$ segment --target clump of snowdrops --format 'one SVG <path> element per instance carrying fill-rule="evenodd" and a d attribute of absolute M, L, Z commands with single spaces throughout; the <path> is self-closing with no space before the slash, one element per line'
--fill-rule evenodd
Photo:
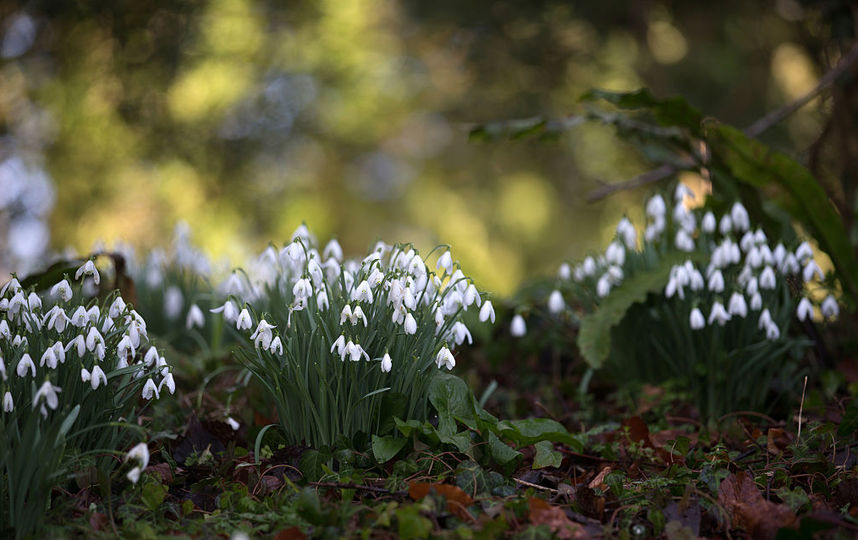
<path fill-rule="evenodd" d="M 0 532 L 12 528 L 18 537 L 25 537 L 35 531 L 41 517 L 49 506 L 51 489 L 67 480 L 70 474 L 91 466 L 109 474 L 117 462 L 112 456 L 128 444 L 139 428 L 135 423 L 141 407 L 166 392 L 174 393 L 175 385 L 170 367 L 154 346 L 149 346 L 146 321 L 115 291 L 102 300 L 87 296 L 84 281 L 98 286 L 101 275 L 91 259 L 78 268 L 73 280 L 66 276 L 45 294 L 23 288 L 14 276 L 0 291 L 0 395 L 3 401 L 0 416 Z"/>
<path fill-rule="evenodd" d="M 390 245 L 380 242 L 361 260 L 344 260 L 342 250 L 336 239 L 329 242 L 320 253 L 310 232 L 303 225 L 282 250 L 270 245 L 261 256 L 252 276 L 236 271 L 224 285 L 231 296 L 217 311 L 248 336 L 252 346 L 239 350 L 239 356 L 267 392 L 278 411 L 280 426 L 287 440 L 319 448 L 362 433 L 380 435 L 393 429 L 393 418 L 425 420 L 429 414 L 427 392 L 431 379 L 442 370 L 451 370 L 456 364 L 454 349 L 473 338 L 461 318 L 467 309 L 479 310 L 481 321 L 495 320 L 491 301 L 483 301 L 472 281 L 463 274 L 447 249 L 443 249 L 432 270 L 416 250 L 407 245 Z"/>
<path fill-rule="evenodd" d="M 633 380 L 658 383 L 673 379 L 681 380 L 703 417 L 712 418 L 740 409 L 760 410 L 772 405 L 770 391 L 799 385 L 796 361 L 811 342 L 796 332 L 797 322 L 811 319 L 816 311 L 824 318 L 837 317 L 839 308 L 835 297 L 822 291 L 823 274 L 807 241 L 788 246 L 776 239 L 771 241 L 762 229 L 753 225 L 744 206 L 737 201 L 721 217 L 704 208 L 688 208 L 691 192 L 681 184 L 676 188 L 672 210 L 660 194 L 648 199 L 645 210 L 647 221 L 641 237 L 629 218 L 623 217 L 616 228 L 616 237 L 602 254 L 588 257 L 574 267 L 563 263 L 558 273 L 557 287 L 546 301 L 549 312 L 559 314 L 567 310 L 567 299 L 577 304 L 585 317 L 596 312 L 615 295 L 633 295 L 632 288 L 656 283 L 656 290 L 628 308 L 619 324 L 612 329 L 607 367 L 620 381 Z M 523 321 L 514 322 L 512 332 L 523 332 Z M 818 306 L 810 297 L 825 298 Z"/>

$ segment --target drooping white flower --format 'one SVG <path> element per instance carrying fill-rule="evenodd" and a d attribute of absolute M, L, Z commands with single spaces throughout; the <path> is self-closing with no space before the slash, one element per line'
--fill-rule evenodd
<path fill-rule="evenodd" d="M 48 347 L 45 351 L 41 357 L 39 365 L 44 367 L 46 364 L 49 369 L 55 369 L 58 363 L 58 359 L 54 350 L 53 347 Z"/>
<path fill-rule="evenodd" d="M 50 291 L 50 295 L 55 298 L 60 298 L 62 301 L 67 302 L 71 300 L 73 295 L 71 287 L 69 283 L 66 279 L 64 279 L 52 286 Z"/>
<path fill-rule="evenodd" d="M 567 281 L 571 278 L 572 272 L 571 268 L 569 264 L 564 261 L 558 268 L 557 275 L 558 279 L 562 280 Z"/>
<path fill-rule="evenodd" d="M 612 287 L 610 278 L 607 274 L 603 274 L 598 280 L 596 289 L 598 297 L 604 297 L 608 295 Z"/>
<path fill-rule="evenodd" d="M 733 224 L 733 228 L 738 232 L 747 231 L 750 227 L 750 221 L 748 213 L 744 206 L 740 202 L 736 202 L 732 207 L 730 213 Z"/>
<path fill-rule="evenodd" d="M 839 316 L 839 306 L 836 299 L 833 295 L 828 295 L 822 303 L 821 306 L 821 312 L 824 318 L 831 318 Z"/>
<path fill-rule="evenodd" d="M 803 321 L 813 316 L 813 307 L 809 299 L 804 296 L 799 303 L 797 310 L 797 316 L 800 321 Z"/>
<path fill-rule="evenodd" d="M 605 260 L 610 264 L 621 266 L 624 264 L 626 255 L 624 246 L 618 242 L 612 242 L 605 251 Z"/>
<path fill-rule="evenodd" d="M 85 383 L 90 381 L 92 376 L 91 375 L 90 371 L 88 370 L 84 367 L 82 367 L 80 373 L 81 381 Z"/>
<path fill-rule="evenodd" d="M 204 315 L 202 311 L 196 304 L 192 304 L 189 309 L 186 318 L 185 325 L 188 330 L 196 327 L 203 328 L 205 323 Z"/>
<path fill-rule="evenodd" d="M 373 303 L 373 294 L 370 288 L 368 282 L 364 280 L 352 291 L 351 296 L 351 301 L 364 302 L 371 304 Z"/>
<path fill-rule="evenodd" d="M 305 278 L 297 280 L 292 289 L 293 294 L 296 299 L 307 299 L 312 295 L 313 291 L 312 284 L 309 279 Z"/>
<path fill-rule="evenodd" d="M 227 417 L 226 419 L 226 423 L 234 430 L 232 431 L 238 431 L 240 427 L 240 425 L 238 421 L 231 417 Z"/>
<path fill-rule="evenodd" d="M 738 292 L 734 292 L 729 299 L 728 310 L 729 314 L 741 317 L 747 317 L 747 304 L 743 295 Z"/>
<path fill-rule="evenodd" d="M 362 356 L 368 361 L 370 360 L 369 356 L 363 348 L 359 344 L 355 344 L 350 339 L 346 344 L 343 351 L 343 360 L 347 355 L 352 362 L 359 362 Z"/>
<path fill-rule="evenodd" d="M 175 380 L 172 372 L 168 372 L 164 374 L 162 379 L 158 386 L 158 392 L 160 393 L 163 387 L 166 386 L 171 395 L 175 393 Z"/>
<path fill-rule="evenodd" d="M 106 375 L 100 366 L 96 364 L 93 368 L 91 374 L 91 378 L 90 383 L 93 390 L 97 390 L 101 383 L 102 384 L 107 385 L 107 379 Z"/>
<path fill-rule="evenodd" d="M 385 353 L 384 357 L 382 358 L 381 365 L 381 372 L 387 373 L 391 371 L 392 367 L 392 360 L 389 354 Z"/>
<path fill-rule="evenodd" d="M 139 480 L 141 472 L 148 466 L 150 455 L 146 443 L 141 442 L 131 449 L 126 455 L 124 461 L 135 461 L 137 464 L 127 473 L 127 477 L 132 483 L 136 484 Z"/>
<path fill-rule="evenodd" d="M 266 320 L 262 319 L 254 332 L 249 338 L 254 341 L 254 345 L 258 348 L 261 343 L 263 350 L 268 350 L 273 340 L 273 330 L 277 326 L 269 324 Z"/>
<path fill-rule="evenodd" d="M 170 320 L 174 320 L 178 318 L 182 311 L 184 299 L 180 288 L 174 285 L 169 286 L 164 293 L 164 315 Z"/>
<path fill-rule="evenodd" d="M 776 286 L 776 277 L 774 271 L 771 266 L 766 266 L 763 270 L 760 275 L 759 282 L 759 287 L 762 289 L 774 289 Z"/>
<path fill-rule="evenodd" d="M 652 197 L 648 200 L 646 207 L 646 215 L 654 219 L 661 217 L 663 217 L 666 211 L 666 205 L 664 200 L 661 195 L 657 194 Z"/>
<path fill-rule="evenodd" d="M 85 339 L 83 335 L 78 335 L 66 344 L 65 351 L 67 352 L 71 349 L 76 350 L 79 358 L 83 358 L 86 350 L 86 346 Z"/>
<path fill-rule="evenodd" d="M 330 351 L 332 353 L 336 352 L 337 355 L 344 359 L 344 352 L 346 344 L 345 338 L 342 334 L 335 341 L 332 345 Z"/>
<path fill-rule="evenodd" d="M 250 314 L 247 308 L 243 308 L 236 320 L 236 328 L 239 330 L 246 330 L 252 328 L 252 322 Z"/>
<path fill-rule="evenodd" d="M 281 340 L 279 336 L 275 336 L 272 341 L 269 348 L 270 352 L 279 356 L 283 356 L 283 346 Z"/>
<path fill-rule="evenodd" d="M 30 371 L 32 377 L 35 377 L 36 373 L 35 365 L 32 360 L 28 353 L 24 353 L 18 363 L 16 368 L 16 372 L 19 377 L 25 377 L 27 372 Z"/>
<path fill-rule="evenodd" d="M 811 281 L 814 277 L 815 274 L 819 280 L 823 280 L 824 276 L 821 269 L 815 261 L 816 260 L 810 259 L 805 265 L 802 272 L 803 281 L 807 282 Z"/>
<path fill-rule="evenodd" d="M 79 306 L 74 312 L 70 320 L 71 324 L 79 328 L 82 328 L 87 325 L 88 319 L 87 310 L 83 306 Z"/>
<path fill-rule="evenodd" d="M 417 328 L 417 324 L 413 314 L 409 312 L 406 316 L 403 324 L 404 332 L 408 335 L 412 335 L 416 334 Z"/>
<path fill-rule="evenodd" d="M 748 229 L 741 238 L 739 243 L 741 250 L 745 252 L 749 252 L 755 245 L 754 233 Z"/>
<path fill-rule="evenodd" d="M 329 306 L 329 300 L 326 289 L 324 287 L 316 294 L 316 299 L 317 305 L 320 311 L 326 311 Z"/>
<path fill-rule="evenodd" d="M 704 328 L 706 324 L 703 314 L 699 308 L 695 307 L 690 313 L 689 322 L 691 328 L 695 330 Z"/>
<path fill-rule="evenodd" d="M 721 218 L 719 224 L 719 231 L 722 235 L 726 235 L 732 230 L 733 226 L 732 220 L 729 214 L 724 214 Z"/>
<path fill-rule="evenodd" d="M 466 338 L 471 345 L 473 342 L 471 334 L 467 327 L 461 321 L 457 321 L 452 327 L 450 332 L 456 345 L 461 345 Z"/>
<path fill-rule="evenodd" d="M 565 303 L 562 295 L 559 290 L 554 290 L 550 295 L 547 303 L 549 312 L 554 313 L 558 313 L 562 312 L 565 308 Z"/>
<path fill-rule="evenodd" d="M 725 285 L 723 275 L 720 270 L 715 270 L 709 278 L 708 283 L 708 290 L 714 292 L 718 293 L 723 292 Z"/>
<path fill-rule="evenodd" d="M 478 291 L 473 283 L 468 285 L 468 286 L 463 295 L 463 306 L 467 311 L 467 307 L 473 304 L 480 306 L 482 301 Z M 412 309 L 415 306 L 411 306 Z"/>
<path fill-rule="evenodd" d="M 109 317 L 115 319 L 120 315 L 125 312 L 127 306 L 121 296 L 117 296 L 112 303 L 109 309 Z"/>
<path fill-rule="evenodd" d="M 637 232 L 634 226 L 628 218 L 624 216 L 618 224 L 616 229 L 617 235 L 628 249 L 635 249 L 637 242 Z"/>
<path fill-rule="evenodd" d="M 1 354 L 0 356 L 0 378 L 4 383 L 8 379 L 5 365 L 5 361 L 3 359 Z"/>
<path fill-rule="evenodd" d="M 27 298 L 27 302 L 29 310 L 31 311 L 41 310 L 42 306 L 41 300 L 39 296 L 32 291 Z"/>
<path fill-rule="evenodd" d="M 758 329 L 763 329 L 772 324 L 772 318 L 770 312 L 768 308 L 767 308 L 762 311 L 758 320 Z"/>
<path fill-rule="evenodd" d="M 766 335 L 767 339 L 772 340 L 777 340 L 780 336 L 780 331 L 777 325 L 772 322 L 766 326 Z"/>
<path fill-rule="evenodd" d="M 5 284 L 0 289 L 0 297 L 5 296 L 7 291 L 8 290 L 12 290 L 13 294 L 17 292 L 22 289 L 21 285 L 17 278 L 13 277 L 10 281 Z"/>
<path fill-rule="evenodd" d="M 492 302 L 488 300 L 484 302 L 479 314 L 479 319 L 482 323 L 490 319 L 493 324 L 495 321 L 495 314 L 492 303 Z"/>
<path fill-rule="evenodd" d="M 331 239 L 326 245 L 323 251 L 322 255 L 324 259 L 332 258 L 337 261 L 342 261 L 343 257 L 343 251 L 341 246 L 336 239 Z"/>
<path fill-rule="evenodd" d="M 151 378 L 148 378 L 143 388 L 142 393 L 142 398 L 147 400 L 151 400 L 154 396 L 157 400 L 159 397 L 159 392 L 154 382 Z"/>
<path fill-rule="evenodd" d="M 100 277 L 97 268 L 92 260 L 87 260 L 82 266 L 78 268 L 75 274 L 75 280 L 80 280 L 82 276 L 91 275 L 95 284 L 98 285 L 100 282 Z"/>
<path fill-rule="evenodd" d="M 690 234 L 684 228 L 678 230 L 675 236 L 674 243 L 677 249 L 681 251 L 688 252 L 692 252 L 695 248 L 694 241 Z"/>
<path fill-rule="evenodd" d="M 523 337 L 526 333 L 526 326 L 524 318 L 520 314 L 516 314 L 513 318 L 511 323 L 510 330 L 511 335 L 515 337 Z"/>
<path fill-rule="evenodd" d="M 453 262 L 451 253 L 448 249 L 439 257 L 435 267 L 438 269 L 442 269 L 448 274 L 453 274 Z"/>
<path fill-rule="evenodd" d="M 756 311 L 760 310 L 763 304 L 762 297 L 759 292 L 755 292 L 751 297 L 749 304 L 750 309 Z"/>
<path fill-rule="evenodd" d="M 450 350 L 446 347 L 442 347 L 439 351 L 436 356 L 436 364 L 439 369 L 444 365 L 448 370 L 452 370 L 456 363 L 455 358 Z"/>
<path fill-rule="evenodd" d="M 710 326 L 716 320 L 720 326 L 724 326 L 726 322 L 730 320 L 731 316 L 720 302 L 716 301 L 713 305 L 707 322 Z"/>
<path fill-rule="evenodd" d="M 87 334 L 86 341 L 86 349 L 93 352 L 98 344 L 104 345 L 104 340 L 101 334 L 96 327 L 91 327 Z"/>
<path fill-rule="evenodd" d="M 795 256 L 800 263 L 804 263 L 808 260 L 813 258 L 813 249 L 807 241 L 803 241 L 795 251 Z"/>
<path fill-rule="evenodd" d="M 714 232 L 716 228 L 716 219 L 714 215 L 710 210 L 704 216 L 701 223 L 701 229 L 706 233 L 710 234 Z"/>
<path fill-rule="evenodd" d="M 47 405 L 51 410 L 55 410 L 58 405 L 58 398 L 57 394 L 61 392 L 61 388 L 53 385 L 47 379 L 40 387 L 34 396 L 32 404 L 34 409 L 43 398 Z"/>
<path fill-rule="evenodd" d="M 14 402 L 11 393 L 8 391 L 6 391 L 3 398 L 3 412 L 12 412 L 14 409 Z"/>
<path fill-rule="evenodd" d="M 208 310 L 212 313 L 219 313 L 223 312 L 224 320 L 228 322 L 232 322 L 236 320 L 239 314 L 239 311 L 237 307 L 231 300 L 227 300 L 224 304 L 218 307 Z"/>

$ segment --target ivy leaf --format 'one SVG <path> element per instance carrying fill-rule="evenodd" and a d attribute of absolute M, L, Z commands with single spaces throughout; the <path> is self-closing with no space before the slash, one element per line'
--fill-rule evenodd
<path fill-rule="evenodd" d="M 548 441 L 562 443 L 579 451 L 583 450 L 583 445 L 580 440 L 570 434 L 560 423 L 548 418 L 531 418 L 522 420 L 507 420 L 498 422 L 497 426 L 500 434 L 522 446 L 530 445 L 542 441 Z"/>
<path fill-rule="evenodd" d="M 548 467 L 552 467 L 557 468 L 561 466 L 563 457 L 561 453 L 555 450 L 552 442 L 546 440 L 535 443 L 534 446 L 536 453 L 534 459 L 532 469 L 538 469 Z"/>
<path fill-rule="evenodd" d="M 614 92 L 596 89 L 590 90 L 581 97 L 579 101 L 592 101 L 603 100 L 613 104 L 622 109 L 645 109 L 651 112 L 658 123 L 664 126 L 677 126 L 687 128 L 694 136 L 700 136 L 703 117 L 702 113 L 691 105 L 682 97 L 674 97 L 663 99 L 656 99 L 645 87 L 633 92 Z"/>
<path fill-rule="evenodd" d="M 490 454 L 493 460 L 501 466 L 505 466 L 514 462 L 523 455 L 512 448 L 501 440 L 493 433 L 489 431 L 488 441 Z"/>
<path fill-rule="evenodd" d="M 408 439 L 402 438 L 396 438 L 391 436 L 385 437 L 380 437 L 376 435 L 372 435 L 372 448 L 373 454 L 378 463 L 385 463 L 394 457 L 405 445 L 408 441 Z"/>
<path fill-rule="evenodd" d="M 432 380 L 429 386 L 428 397 L 430 402 L 438 413 L 439 420 L 438 431 L 442 439 L 452 437 L 457 433 L 455 417 L 473 418 L 473 408 L 471 402 L 473 397 L 465 382 L 458 377 L 448 373 L 439 373 Z"/>

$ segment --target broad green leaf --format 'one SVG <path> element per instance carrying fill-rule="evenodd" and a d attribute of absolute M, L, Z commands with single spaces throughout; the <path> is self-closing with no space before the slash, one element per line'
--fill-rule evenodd
<path fill-rule="evenodd" d="M 323 466 L 329 458 L 318 450 L 308 449 L 299 457 L 299 469 L 304 477 L 308 481 L 318 481 L 324 474 Z"/>
<path fill-rule="evenodd" d="M 168 490 L 167 486 L 151 481 L 147 481 L 143 486 L 141 492 L 141 499 L 148 509 L 153 512 L 156 511 L 163 501 Z"/>
<path fill-rule="evenodd" d="M 825 191 L 807 169 L 785 154 L 776 151 L 731 126 L 709 121 L 706 125 L 707 138 L 713 155 L 727 167 L 732 176 L 745 183 L 760 189 L 776 186 L 780 190 L 778 201 L 819 243 L 820 247 L 832 258 L 843 286 L 855 299 L 858 294 L 858 261 L 842 222 Z"/>
<path fill-rule="evenodd" d="M 581 441 L 571 435 L 560 423 L 548 418 L 532 418 L 520 420 L 506 420 L 498 422 L 497 427 L 501 435 L 523 446 L 530 445 L 542 441 L 548 441 L 562 443 L 579 451 L 583 449 Z"/>
<path fill-rule="evenodd" d="M 379 433 L 384 434 L 394 431 L 395 425 L 394 418 L 400 418 L 406 415 L 408 399 L 404 394 L 396 392 L 386 392 L 382 398 L 381 403 L 381 410 L 384 417 L 379 426 Z"/>
<path fill-rule="evenodd" d="M 416 505 L 410 505 L 397 509 L 396 516 L 398 523 L 398 536 L 404 540 L 428 538 L 433 528 L 432 522 L 427 518 L 422 516 L 419 512 L 419 507 Z"/>
<path fill-rule="evenodd" d="M 488 441 L 491 458 L 497 463 L 502 466 L 512 463 L 523 455 L 502 441 L 493 433 L 489 431 Z"/>
<path fill-rule="evenodd" d="M 373 435 L 372 438 L 372 449 L 375 459 L 380 463 L 385 463 L 391 459 L 404 447 L 408 440 L 404 438 L 384 437 Z"/>
<path fill-rule="evenodd" d="M 600 369 L 610 353 L 610 341 L 611 329 L 622 321 L 632 304 L 645 301 L 648 294 L 657 292 L 664 288 L 669 278 L 671 268 L 676 264 L 680 264 L 686 259 L 693 258 L 693 254 L 683 254 L 677 253 L 665 257 L 652 269 L 638 273 L 625 281 L 610 293 L 594 312 L 582 318 L 577 341 L 578 347 L 588 365 L 595 369 Z"/>
<path fill-rule="evenodd" d="M 842 439 L 849 439 L 858 429 L 858 404 L 854 401 L 847 407 L 837 431 L 838 437 Z"/>
<path fill-rule="evenodd" d="M 613 104 L 622 109 L 646 109 L 650 111 L 658 122 L 664 126 L 680 126 L 688 129 L 695 135 L 699 135 L 701 131 L 701 124 L 703 117 L 700 111 L 690 105 L 681 97 L 674 97 L 663 99 L 658 99 L 652 96 L 647 88 L 642 88 L 633 92 L 613 92 L 597 89 L 591 90 L 583 95 L 579 100 L 584 101 L 590 101 L 603 100 Z"/>
<path fill-rule="evenodd" d="M 535 443 L 534 447 L 536 451 L 533 463 L 533 469 L 538 469 L 548 467 L 553 467 L 557 468 L 561 466 L 563 457 L 561 453 L 555 450 L 551 441 L 546 440 Z"/>
<path fill-rule="evenodd" d="M 73 276 L 76 271 L 85 261 L 85 259 L 74 259 L 70 260 L 62 260 L 53 264 L 46 269 L 38 273 L 30 275 L 25 279 L 21 280 L 21 284 L 24 289 L 28 289 L 29 287 L 34 285 L 37 291 L 44 290 L 54 285 L 63 279 L 64 273 Z"/>
<path fill-rule="evenodd" d="M 473 417 L 472 395 L 465 382 L 458 377 L 448 373 L 440 373 L 431 380 L 428 391 L 428 399 L 438 413 L 439 421 L 438 430 L 442 437 L 452 437 L 456 432 L 456 422 L 455 417 Z"/>

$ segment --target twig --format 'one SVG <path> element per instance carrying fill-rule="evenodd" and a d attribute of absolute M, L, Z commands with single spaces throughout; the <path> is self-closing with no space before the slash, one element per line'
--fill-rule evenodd
<path fill-rule="evenodd" d="M 360 490 L 383 494 L 404 496 L 405 492 L 393 492 L 389 489 L 352 483 L 322 482 L 309 482 L 309 484 L 317 487 L 341 489 L 351 489 Z"/>
<path fill-rule="evenodd" d="M 808 378 L 806 375 L 804 378 L 803 390 L 801 399 L 799 412 L 798 419 L 798 424 L 796 444 L 800 442 L 801 433 L 802 425 L 802 420 L 803 406 L 805 398 L 806 389 Z"/>
<path fill-rule="evenodd" d="M 536 484 L 525 481 L 517 478 L 512 479 L 517 483 L 526 486 L 556 494 L 560 492 L 556 489 L 550 488 Z"/>
<path fill-rule="evenodd" d="M 824 91 L 830 86 L 848 69 L 858 60 L 858 43 L 855 43 L 847 54 L 840 60 L 836 66 L 826 73 L 815 87 L 806 94 L 787 104 L 767 114 L 743 130 L 744 134 L 750 137 L 758 136 L 797 111 Z M 671 164 L 666 164 L 644 173 L 624 182 L 605 185 L 592 191 L 586 199 L 591 203 L 596 202 L 616 192 L 632 189 L 653 183 L 663 179 L 679 171 L 681 167 Z M 687 165 L 693 165 L 692 161 Z"/>

